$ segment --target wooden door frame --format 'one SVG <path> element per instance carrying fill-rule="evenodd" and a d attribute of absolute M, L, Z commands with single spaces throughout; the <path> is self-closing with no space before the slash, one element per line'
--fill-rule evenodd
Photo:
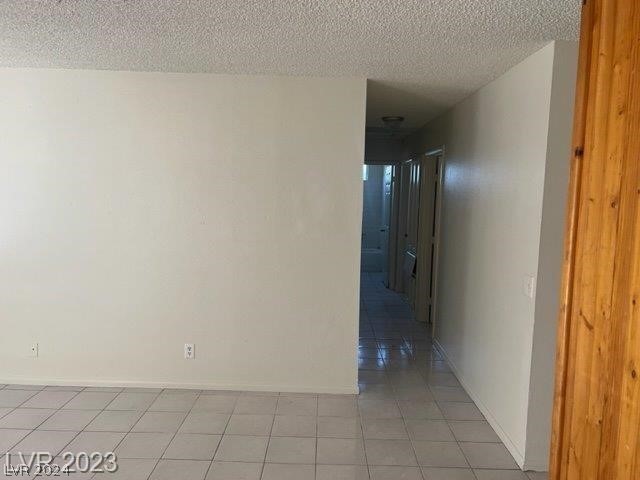
<path fill-rule="evenodd" d="M 563 264 L 563 276 L 557 339 L 556 376 L 552 430 L 550 466 L 552 480 L 633 480 L 640 477 L 640 388 L 637 370 L 640 366 L 640 323 L 636 302 L 640 286 L 640 199 L 640 2 L 636 0 L 585 0 L 583 5 L 574 130 Z"/>
<path fill-rule="evenodd" d="M 561 450 L 563 449 L 563 421 L 566 409 L 567 365 L 570 353 L 569 342 L 570 317 L 573 292 L 571 286 L 573 282 L 575 267 L 575 249 L 580 191 L 580 179 L 582 172 L 582 159 L 584 148 L 586 113 L 586 100 L 589 82 L 588 64 L 591 53 L 591 9 L 584 5 L 581 20 L 581 35 L 578 65 L 572 146 L 572 153 L 569 180 L 562 272 L 562 280 L 560 290 L 560 307 L 557 331 L 557 340 L 554 403 L 552 415 L 552 430 L 550 460 L 550 479 L 560 479 Z"/>

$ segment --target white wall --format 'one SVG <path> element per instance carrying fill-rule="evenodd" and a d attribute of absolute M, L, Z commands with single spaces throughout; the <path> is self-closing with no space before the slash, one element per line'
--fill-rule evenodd
<path fill-rule="evenodd" d="M 552 400 L 553 400 L 557 321 L 559 309 L 559 297 L 565 223 L 565 207 L 568 196 L 568 185 L 575 90 L 577 70 L 578 44 L 573 42 L 557 42 L 555 47 L 546 163 L 539 254 L 532 360 L 532 369 L 530 379 L 527 427 L 526 466 L 532 469 L 547 468 L 550 449 Z"/>
<path fill-rule="evenodd" d="M 501 437 L 521 467 L 544 469 L 547 463 L 555 333 L 564 211 L 570 144 L 571 116 L 577 56 L 574 44 L 556 43 L 547 46 L 468 98 L 410 138 L 407 144 L 410 153 L 421 153 L 445 145 L 445 168 L 438 308 L 436 337 L 459 379 Z M 539 276 L 544 285 L 538 288 L 537 300 L 524 294 L 523 281 L 526 275 Z M 538 427 L 528 425 L 528 421 L 541 423 Z"/>
<path fill-rule="evenodd" d="M 354 392 L 357 384 L 356 357 L 362 188 L 361 167 L 364 155 L 365 79 L 259 77 L 89 71 L 0 69 L 0 312 L 3 333 L 0 337 L 0 382 L 186 386 L 289 391 Z M 196 361 L 183 360 L 183 343 L 196 343 Z M 28 358 L 31 343 L 40 342 L 40 358 Z"/>

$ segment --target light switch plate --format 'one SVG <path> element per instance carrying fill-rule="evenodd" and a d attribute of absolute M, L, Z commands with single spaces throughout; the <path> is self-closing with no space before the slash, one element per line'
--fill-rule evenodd
<path fill-rule="evenodd" d="M 523 292 L 528 298 L 533 299 L 535 295 L 536 280 L 535 276 L 530 275 L 526 275 L 523 279 Z"/>

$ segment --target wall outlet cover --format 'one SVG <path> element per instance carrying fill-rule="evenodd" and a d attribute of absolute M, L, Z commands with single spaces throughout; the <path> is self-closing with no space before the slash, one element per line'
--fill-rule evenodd
<path fill-rule="evenodd" d="M 184 358 L 187 359 L 194 359 L 195 357 L 195 345 L 190 343 L 186 343 L 184 346 Z"/>

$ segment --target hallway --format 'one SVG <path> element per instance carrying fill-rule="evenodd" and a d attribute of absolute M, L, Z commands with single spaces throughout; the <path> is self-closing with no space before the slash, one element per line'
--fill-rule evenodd
<path fill-rule="evenodd" d="M 370 473 L 373 480 L 389 480 L 394 479 L 419 480 L 545 480 L 546 474 L 521 472 L 503 444 L 432 345 L 427 328 L 413 320 L 410 308 L 401 296 L 385 288 L 380 274 L 363 273 L 361 283 L 360 337 L 359 352 L 359 382 L 360 386 L 359 407 Z"/>

